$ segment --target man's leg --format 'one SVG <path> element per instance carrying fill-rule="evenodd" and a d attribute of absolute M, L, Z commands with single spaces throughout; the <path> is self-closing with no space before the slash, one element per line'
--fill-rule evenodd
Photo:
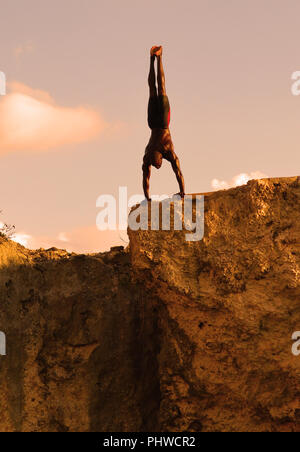
<path fill-rule="evenodd" d="M 160 50 L 156 52 L 157 60 L 157 67 L 158 65 L 157 72 L 158 92 L 159 95 L 166 95 L 165 81 L 165 77 L 164 72 L 162 60 L 162 48 L 160 48 Z"/>
<path fill-rule="evenodd" d="M 150 68 L 148 78 L 149 91 L 150 97 L 156 96 L 157 94 L 155 76 L 155 69 L 154 65 L 155 59 L 155 55 L 152 55 L 151 53 L 150 60 Z"/>
<path fill-rule="evenodd" d="M 157 74 L 158 89 L 159 101 L 159 105 L 161 122 L 161 128 L 169 128 L 170 118 L 170 106 L 168 97 L 166 93 L 165 81 L 165 77 L 164 72 L 162 60 L 162 47 L 160 46 L 155 52 L 157 59 L 157 67 L 158 65 Z"/>
<path fill-rule="evenodd" d="M 149 91 L 148 112 L 148 124 L 151 130 L 157 126 L 157 111 L 158 107 L 157 102 L 157 94 L 155 74 L 155 69 L 154 65 L 156 56 L 154 52 L 158 48 L 155 46 L 150 49 L 150 68 L 148 78 Z"/>

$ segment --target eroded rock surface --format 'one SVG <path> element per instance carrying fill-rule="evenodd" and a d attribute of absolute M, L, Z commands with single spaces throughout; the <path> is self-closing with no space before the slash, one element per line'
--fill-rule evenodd
<path fill-rule="evenodd" d="M 56 249 L 31 251 L 11 241 L 0 239 L 0 328 L 7 336 L 7 355 L 0 358 L 0 431 L 291 431 L 300 431 L 300 358 L 291 354 L 292 332 L 300 330 L 300 178 L 282 178 L 248 182 L 246 186 L 208 194 L 205 198 L 205 235 L 201 242 L 186 242 L 184 231 L 129 231 L 130 249 L 84 256 Z"/>
<path fill-rule="evenodd" d="M 30 251 L 12 242 L 5 241 L 0 244 L 0 329 L 7 335 L 7 356 L 0 358 L 0 431 L 123 431 L 140 430 L 142 417 L 136 392 L 139 370 L 139 358 L 136 354 L 136 294 L 130 283 L 129 260 L 128 253 L 118 251 L 90 256 L 69 254 L 61 250 Z"/>
<path fill-rule="evenodd" d="M 246 186 L 213 193 L 205 197 L 205 238 L 198 242 L 186 242 L 184 231 L 129 231 L 133 267 L 136 278 L 145 283 L 144 307 L 149 311 L 149 303 L 157 311 L 160 351 L 157 357 L 161 396 L 159 423 L 161 429 L 169 431 L 300 431 L 300 358 L 291 353 L 291 334 L 300 329 L 300 187 L 299 178 L 250 181 Z"/>

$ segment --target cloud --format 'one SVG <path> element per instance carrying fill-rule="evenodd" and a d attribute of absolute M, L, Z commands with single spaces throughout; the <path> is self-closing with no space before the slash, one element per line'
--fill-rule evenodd
<path fill-rule="evenodd" d="M 16 242 L 24 246 L 25 247 L 27 247 L 29 242 L 32 238 L 30 235 L 23 233 L 15 233 L 11 239 Z"/>
<path fill-rule="evenodd" d="M 72 230 L 65 232 L 60 232 L 55 236 L 41 236 L 35 237 L 25 232 L 18 232 L 14 234 L 13 240 L 28 248 L 33 249 L 43 248 L 46 249 L 53 247 L 61 249 L 65 249 L 70 252 L 83 253 L 90 253 L 101 252 L 109 250 L 111 246 L 116 246 L 121 245 L 126 246 L 128 241 L 126 232 L 122 231 L 99 231 L 95 225 L 72 229 Z"/>
<path fill-rule="evenodd" d="M 37 152 L 46 151 L 50 149 L 57 149 L 63 146 L 73 144 L 84 142 L 94 138 L 101 132 L 110 126 L 100 117 L 99 113 L 89 108 L 84 107 L 68 108 L 57 105 L 49 93 L 41 90 L 34 90 L 27 86 L 17 82 L 9 83 L 10 93 L 5 96 L 0 98 L 0 154 L 16 151 L 33 151 Z"/>
<path fill-rule="evenodd" d="M 247 184 L 248 181 L 252 179 L 257 179 L 266 178 L 269 176 L 259 171 L 255 171 L 257 172 L 251 172 L 250 174 L 246 173 L 241 173 L 235 176 L 229 181 L 223 181 L 218 179 L 214 179 L 211 181 L 211 185 L 214 190 L 220 190 L 227 189 L 231 187 L 241 186 L 242 185 Z"/>
<path fill-rule="evenodd" d="M 28 246 L 28 243 L 31 238 L 31 236 L 27 234 L 23 233 L 16 233 L 12 231 L 12 235 L 9 235 L 9 238 L 14 241 L 26 247 Z M 0 230 L 2 229 L 6 230 L 5 223 L 4 223 L 0 221 Z"/>
<path fill-rule="evenodd" d="M 34 47 L 31 41 L 27 41 L 26 43 L 16 46 L 13 50 L 14 55 L 18 60 L 22 55 L 31 53 L 34 51 Z"/>

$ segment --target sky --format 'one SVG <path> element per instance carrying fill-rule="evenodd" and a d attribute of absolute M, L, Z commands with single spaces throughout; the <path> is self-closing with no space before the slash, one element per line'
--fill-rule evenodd
<path fill-rule="evenodd" d="M 16 239 L 32 248 L 55 246 L 77 252 L 99 252 L 120 244 L 126 245 L 127 237 L 125 231 L 99 231 L 96 226 L 96 200 L 102 194 L 112 194 L 118 199 L 119 187 L 127 187 L 128 195 L 142 194 L 142 159 L 150 134 L 147 122 L 149 51 L 152 45 L 162 45 L 167 91 L 171 106 L 170 130 L 185 179 L 187 193 L 207 192 L 245 183 L 249 178 L 294 176 L 299 174 L 300 114 L 300 96 L 291 95 L 292 74 L 300 69 L 299 45 L 300 39 L 300 2 L 296 0 L 167 0 L 162 1 L 130 0 L 48 0 L 0 0 L 0 70 L 7 76 L 6 96 L 0 96 L 0 199 L 1 221 L 16 225 Z M 170 194 L 178 192 L 177 183 L 169 163 L 165 162 L 160 170 L 153 169 L 150 188 L 152 194 Z"/>

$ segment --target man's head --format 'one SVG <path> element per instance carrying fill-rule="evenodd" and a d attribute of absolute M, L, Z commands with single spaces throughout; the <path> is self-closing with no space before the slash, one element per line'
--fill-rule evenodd
<path fill-rule="evenodd" d="M 152 154 L 152 159 L 151 163 L 154 167 L 158 169 L 162 166 L 162 162 L 163 158 L 161 153 L 158 151 L 154 151 Z"/>

